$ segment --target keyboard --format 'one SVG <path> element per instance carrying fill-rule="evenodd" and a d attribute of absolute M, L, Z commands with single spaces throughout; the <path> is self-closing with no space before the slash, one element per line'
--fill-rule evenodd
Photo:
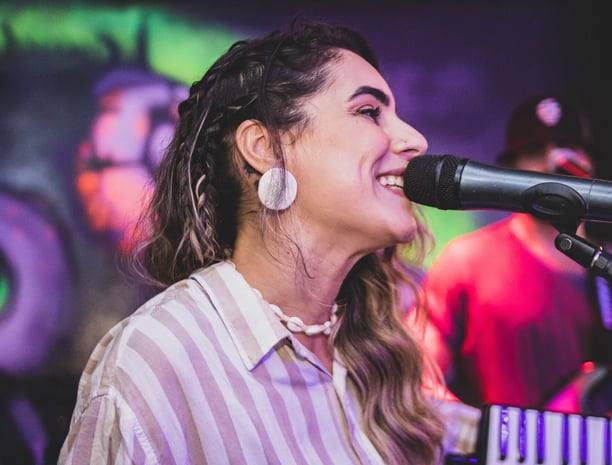
<path fill-rule="evenodd" d="M 612 465 L 612 430 L 611 425 L 612 419 L 605 417 L 561 413 L 557 412 L 498 405 L 488 405 L 484 407 L 478 434 L 476 456 L 475 462 L 481 465 Z"/>

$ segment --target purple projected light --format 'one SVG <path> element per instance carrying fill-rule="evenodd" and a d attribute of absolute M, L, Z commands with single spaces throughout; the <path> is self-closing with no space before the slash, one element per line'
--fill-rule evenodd
<path fill-rule="evenodd" d="M 57 335 L 65 312 L 70 306 L 72 287 L 72 273 L 58 229 L 31 201 L 0 191 L 0 371 L 15 374 L 25 374 L 39 369 L 44 362 Z"/>

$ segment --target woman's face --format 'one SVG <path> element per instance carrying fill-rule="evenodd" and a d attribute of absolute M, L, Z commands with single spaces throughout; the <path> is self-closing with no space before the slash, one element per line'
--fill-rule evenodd
<path fill-rule="evenodd" d="M 427 141 L 418 131 L 397 117 L 394 98 L 385 80 L 370 64 L 354 53 L 343 50 L 341 59 L 330 65 L 329 82 L 325 89 L 303 104 L 310 120 L 308 127 L 294 145 L 286 147 L 288 169 L 295 175 L 298 183 L 298 194 L 293 209 L 301 220 L 302 227 L 323 244 L 332 242 L 336 248 L 345 247 L 349 253 L 371 252 L 382 247 L 413 240 L 416 222 L 410 202 L 402 192 L 402 175 L 410 159 L 423 153 L 427 147 Z"/>

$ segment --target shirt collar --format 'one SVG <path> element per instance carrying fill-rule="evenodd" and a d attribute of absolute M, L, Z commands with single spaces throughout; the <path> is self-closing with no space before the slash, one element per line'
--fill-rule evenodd
<path fill-rule="evenodd" d="M 276 345 L 281 343 L 289 337 L 289 333 L 276 316 L 268 303 L 256 292 L 251 287 L 231 263 L 221 262 L 194 273 L 191 277 L 199 283 L 208 295 L 215 309 L 225 325 L 247 369 L 252 370 Z"/>

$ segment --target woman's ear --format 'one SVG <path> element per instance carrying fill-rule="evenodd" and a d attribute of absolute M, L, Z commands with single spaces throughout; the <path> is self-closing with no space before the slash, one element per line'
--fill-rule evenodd
<path fill-rule="evenodd" d="M 238 127 L 235 134 L 235 141 L 239 152 L 242 157 L 253 169 L 262 174 L 275 165 L 275 159 L 273 153 L 270 134 L 260 121 L 252 119 L 243 121 Z"/>

